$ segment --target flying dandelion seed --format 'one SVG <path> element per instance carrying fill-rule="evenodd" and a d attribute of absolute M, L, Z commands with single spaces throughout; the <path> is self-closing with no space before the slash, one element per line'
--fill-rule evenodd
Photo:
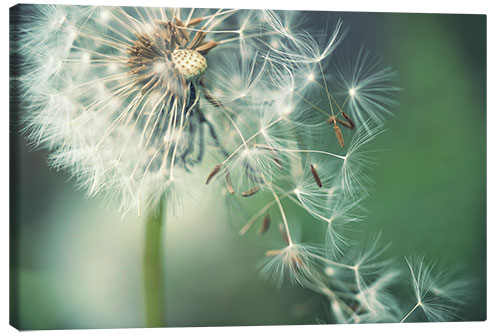
<path fill-rule="evenodd" d="M 300 12 L 256 11 L 229 9 L 180 9 L 25 5 L 18 12 L 17 49 L 13 52 L 21 57 L 21 73 L 16 79 L 21 89 L 24 131 L 32 144 L 49 149 L 51 167 L 68 171 L 89 196 L 101 196 L 115 201 L 122 212 L 146 212 L 148 236 L 159 237 L 158 222 L 173 214 L 177 206 L 186 203 L 185 196 L 208 184 L 226 196 L 214 196 L 213 201 L 258 202 L 260 208 L 241 228 L 239 234 L 243 236 L 260 221 L 259 238 L 272 237 L 271 228 L 278 228 L 284 242 L 265 253 L 260 273 L 281 285 L 288 280 L 327 298 L 334 323 L 405 322 L 419 307 L 431 321 L 452 319 L 462 301 L 458 290 L 467 286 L 461 282 L 439 285 L 422 262 L 408 262 L 416 304 L 405 316 L 392 290 L 401 275 L 392 261 L 384 258 L 379 233 L 367 242 L 349 234 L 364 217 L 363 202 L 372 186 L 368 171 L 375 163 L 368 147 L 383 132 L 384 114 L 389 114 L 394 102 L 396 73 L 362 49 L 355 57 L 344 57 L 338 50 L 348 33 L 342 19 L 318 35 L 306 31 Z M 326 233 L 319 245 L 302 242 L 297 226 L 317 220 Z M 298 221 L 288 210 L 291 205 L 309 214 Z M 150 293 L 159 294 L 153 286 L 145 286 Z M 162 326 L 157 317 L 153 325 Z"/>
<path fill-rule="evenodd" d="M 415 305 L 404 317 L 401 321 L 402 323 L 411 317 L 417 309 L 421 309 L 427 318 L 431 321 L 448 321 L 460 318 L 458 311 L 465 302 L 468 292 L 470 289 L 471 280 L 466 278 L 455 278 L 452 280 L 450 275 L 443 272 L 435 272 L 435 263 L 426 264 L 423 257 L 406 258 L 411 275 L 413 292 L 414 292 Z"/>

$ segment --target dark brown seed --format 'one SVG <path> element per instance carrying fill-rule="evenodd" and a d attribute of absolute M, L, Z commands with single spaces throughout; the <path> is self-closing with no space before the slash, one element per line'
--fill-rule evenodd
<path fill-rule="evenodd" d="M 260 190 L 260 186 L 258 185 L 256 186 L 245 192 L 244 192 L 240 194 L 244 197 L 248 197 L 253 195 L 259 191 Z"/>
<path fill-rule="evenodd" d="M 216 165 L 207 178 L 206 183 L 207 186 L 209 183 L 215 176 L 220 170 L 222 165 L 220 164 L 218 165 Z"/>
<path fill-rule="evenodd" d="M 355 127 L 355 125 L 351 118 L 346 114 L 342 111 L 341 110 L 341 115 L 346 119 L 349 124 L 351 129 Z"/>
<path fill-rule="evenodd" d="M 270 225 L 270 217 L 267 213 L 263 220 L 260 228 L 259 229 L 257 233 L 260 237 L 261 236 L 269 229 Z"/>
<path fill-rule="evenodd" d="M 336 119 L 337 122 L 346 127 L 350 129 L 354 128 L 347 122 L 343 120 L 338 118 L 339 119 Z"/>
<path fill-rule="evenodd" d="M 316 170 L 313 165 L 313 164 L 310 165 L 311 169 L 311 172 L 315 180 L 317 185 L 321 188 L 322 187 L 322 183 Z"/>
<path fill-rule="evenodd" d="M 226 172 L 225 175 L 226 184 L 228 191 L 230 194 L 234 194 L 235 192 L 231 182 L 230 176 L 229 172 Z"/>
<path fill-rule="evenodd" d="M 344 146 L 344 141 L 341 130 L 340 129 L 337 125 L 334 125 L 334 128 L 335 134 L 341 147 L 343 148 Z"/>

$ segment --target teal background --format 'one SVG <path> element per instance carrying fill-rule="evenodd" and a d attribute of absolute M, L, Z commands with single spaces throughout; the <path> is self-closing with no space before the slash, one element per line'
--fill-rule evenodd
<path fill-rule="evenodd" d="M 399 72 L 402 91 L 397 98 L 401 102 L 387 122 L 387 131 L 376 142 L 378 163 L 370 173 L 376 184 L 367 204 L 369 212 L 361 228 L 365 233 L 382 231 L 382 242 L 393 244 L 386 255 L 400 258 L 419 253 L 445 267 L 459 267 L 460 275 L 473 278 L 475 282 L 471 298 L 461 315 L 464 320 L 484 320 L 486 316 L 486 15 L 392 14 L 368 13 L 333 13 L 334 18 L 340 16 L 350 27 L 345 43 L 355 47 L 363 44 Z M 86 199 L 67 175 L 48 169 L 46 165 L 47 152 L 27 148 L 24 140 L 19 134 L 15 104 L 12 111 L 11 162 L 11 324 L 21 329 L 143 327 L 142 274 L 141 270 L 143 226 L 138 217 L 120 215 L 102 205 L 99 199 Z M 316 323 L 326 318 L 327 305 L 321 298 L 303 289 L 288 287 L 277 289 L 269 282 L 259 278 L 256 266 L 264 251 L 272 245 L 253 236 L 241 238 L 236 234 L 241 223 L 225 213 L 224 205 L 206 201 L 195 205 L 191 212 L 168 222 L 164 254 L 167 267 L 167 320 L 171 326 L 255 325 Z M 317 223 L 304 225 L 303 236 L 307 239 L 318 235 Z M 310 13 L 313 19 L 320 27 L 326 13 Z M 409 299 L 410 289 L 401 291 L 400 299 Z"/>

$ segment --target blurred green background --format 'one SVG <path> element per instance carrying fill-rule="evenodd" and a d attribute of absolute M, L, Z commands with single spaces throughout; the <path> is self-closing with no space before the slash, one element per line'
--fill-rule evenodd
<path fill-rule="evenodd" d="M 472 15 L 384 14 L 376 13 L 332 13 L 350 25 L 346 43 L 355 47 L 362 44 L 399 72 L 402 91 L 398 96 L 400 103 L 387 123 L 388 130 L 376 141 L 378 164 L 371 172 L 376 187 L 367 202 L 369 213 L 361 227 L 366 233 L 382 231 L 382 241 L 392 243 L 387 256 L 401 257 L 418 253 L 449 267 L 460 267 L 462 273 L 475 279 L 474 295 L 461 316 L 466 320 L 485 320 L 486 311 L 486 16 Z M 47 152 L 28 149 L 16 123 L 16 110 L 13 110 L 11 148 L 11 323 L 20 329 L 139 327 L 144 325 L 144 302 L 142 292 L 142 245 L 144 233 L 142 220 L 133 216 L 123 217 L 101 204 L 98 199 L 86 199 L 67 175 L 50 170 L 46 165 Z M 257 264 L 270 245 L 252 236 L 241 238 L 236 234 L 240 225 L 224 212 L 223 205 L 208 200 L 196 204 L 193 210 L 168 222 L 164 254 L 167 267 L 167 321 L 170 326 L 257 325 L 314 323 L 326 317 L 327 305 L 318 296 L 299 288 L 286 287 L 278 289 L 258 276 Z M 305 238 L 316 233 L 317 225 L 313 223 L 303 231 Z M 326 13 L 310 13 L 319 17 L 314 20 L 321 26 Z M 212 195 L 208 190 L 199 196 Z"/>

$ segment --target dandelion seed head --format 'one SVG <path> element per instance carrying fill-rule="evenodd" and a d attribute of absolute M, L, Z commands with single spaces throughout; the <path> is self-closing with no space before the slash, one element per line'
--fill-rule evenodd
<path fill-rule="evenodd" d="M 131 211 L 149 201 L 151 197 L 173 192 L 167 189 L 178 183 L 202 161 L 206 149 L 223 149 L 210 116 L 200 109 L 207 104 L 205 80 L 209 86 L 214 77 L 209 71 L 207 55 L 217 51 L 218 40 L 225 38 L 216 29 L 228 30 L 226 19 L 232 15 L 249 17 L 248 12 L 224 11 L 166 9 L 161 8 L 81 7 L 76 6 L 26 5 L 20 35 L 24 48 L 18 50 L 29 70 L 18 79 L 26 97 L 24 119 L 26 132 L 33 143 L 52 149 L 51 165 L 55 168 L 68 170 L 90 196 L 99 195 L 122 198 L 120 206 L 124 211 Z M 252 31 L 256 29 L 255 20 L 251 17 L 239 30 Z M 226 52 L 232 48 L 239 50 L 237 43 L 227 43 L 225 47 Z M 223 63 L 214 61 L 221 74 L 225 72 Z M 188 20 L 197 22 L 185 28 Z M 251 156 L 244 156 L 248 160 L 256 160 Z M 259 161 L 254 165 L 263 167 Z M 221 84 L 222 91 L 228 88 Z M 169 200 L 176 207 L 175 200 Z M 253 37 L 245 37 L 249 42 Z"/>

